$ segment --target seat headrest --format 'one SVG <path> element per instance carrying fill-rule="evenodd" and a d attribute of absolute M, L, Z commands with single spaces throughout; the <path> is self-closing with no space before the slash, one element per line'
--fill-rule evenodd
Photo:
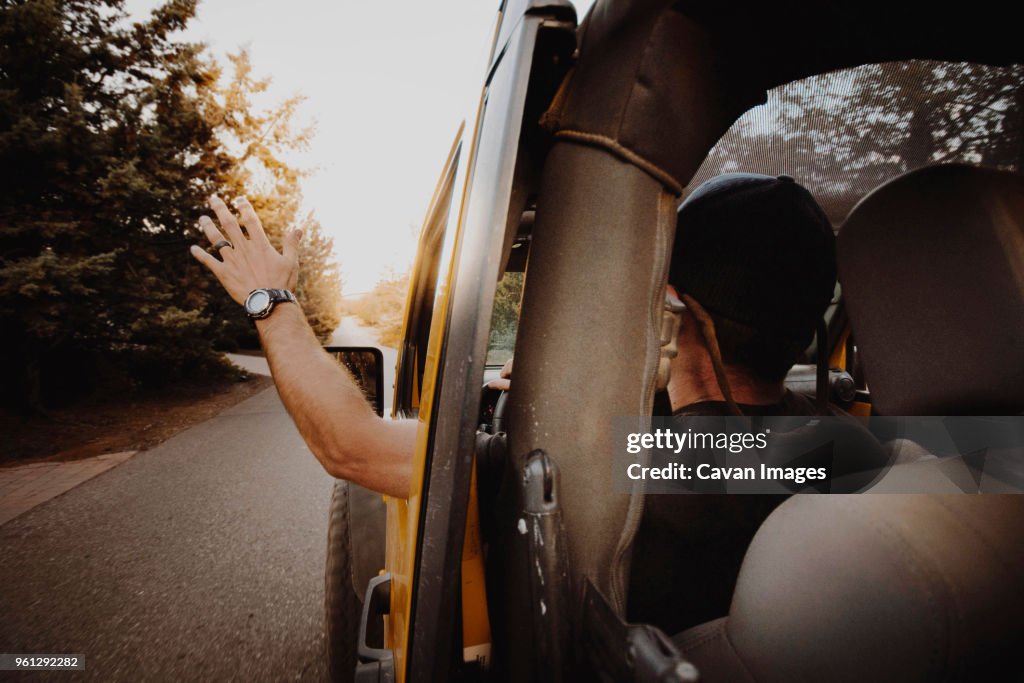
<path fill-rule="evenodd" d="M 1020 414 L 1024 409 L 1024 178 L 1018 174 L 966 166 L 932 166 L 899 176 L 869 194 L 853 210 L 838 234 L 837 251 L 840 278 L 849 316 L 877 412 L 888 415 Z"/>

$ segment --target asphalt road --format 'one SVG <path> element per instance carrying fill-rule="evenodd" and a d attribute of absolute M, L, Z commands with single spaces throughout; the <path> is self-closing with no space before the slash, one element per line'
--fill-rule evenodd
<path fill-rule="evenodd" d="M 326 675 L 322 629 L 323 574 L 328 506 L 332 483 L 304 444 L 272 388 L 36 508 L 0 528 L 0 653 L 77 653 L 86 657 L 86 672 L 47 674 L 61 680 L 324 680 Z"/>

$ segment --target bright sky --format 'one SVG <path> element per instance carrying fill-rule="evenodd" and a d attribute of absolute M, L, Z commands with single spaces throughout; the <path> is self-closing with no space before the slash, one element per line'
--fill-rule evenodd
<path fill-rule="evenodd" d="M 203 0 L 185 38 L 205 42 L 219 59 L 241 47 L 249 47 L 256 76 L 273 78 L 270 95 L 274 102 L 297 92 L 307 96 L 303 116 L 317 122 L 317 134 L 309 152 L 288 159 L 298 166 L 319 169 L 303 183 L 306 209 L 313 210 L 334 242 L 346 295 L 367 291 L 383 274 L 407 271 L 413 258 L 420 224 L 460 120 L 471 118 L 482 86 L 499 0 L 472 0 L 364 2 L 341 0 Z M 162 3 L 158 0 L 127 0 L 126 9 L 137 19 Z"/>

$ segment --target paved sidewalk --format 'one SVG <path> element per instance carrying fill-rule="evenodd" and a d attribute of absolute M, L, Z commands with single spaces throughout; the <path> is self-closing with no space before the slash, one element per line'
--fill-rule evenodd
<path fill-rule="evenodd" d="M 66 462 L 44 462 L 0 469 L 0 526 L 8 522 L 40 504 L 58 496 L 88 480 L 120 464 L 135 455 L 135 450 L 97 456 L 92 458 Z"/>

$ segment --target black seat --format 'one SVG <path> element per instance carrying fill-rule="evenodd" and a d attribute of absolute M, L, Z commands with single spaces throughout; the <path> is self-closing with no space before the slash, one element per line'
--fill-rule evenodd
<path fill-rule="evenodd" d="M 1021 680 L 1016 655 L 1024 640 L 1019 622 L 1024 606 L 1024 496 L 866 495 L 850 496 L 794 496 L 774 511 L 756 534 L 743 561 L 728 616 L 691 628 L 675 637 L 684 654 L 695 662 L 705 682 L 952 681 Z M 1019 414 L 1024 408 L 1024 180 L 1013 174 L 957 166 L 928 168 L 902 176 L 876 190 L 857 206 L 841 230 L 837 248 L 844 295 L 876 409 L 887 415 L 968 414 Z"/>
<path fill-rule="evenodd" d="M 1010 415 L 1024 412 L 1024 179 L 1018 174 L 958 165 L 928 167 L 897 178 L 870 194 L 854 209 L 838 235 L 837 253 L 844 297 L 876 411 L 884 415 Z"/>

